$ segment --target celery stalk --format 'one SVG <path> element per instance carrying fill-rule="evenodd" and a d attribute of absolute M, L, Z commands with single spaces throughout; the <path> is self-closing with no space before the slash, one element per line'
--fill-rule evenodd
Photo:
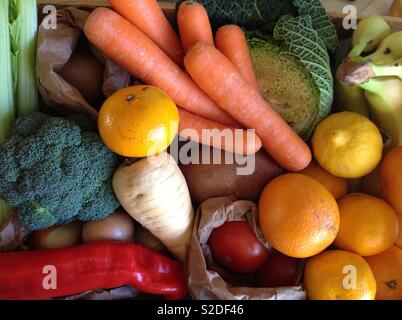
<path fill-rule="evenodd" d="M 9 21 L 9 0 L 1 0 L 0 3 L 0 75 L 0 143 L 2 143 L 7 137 L 15 118 L 15 109 L 14 86 L 11 51 Z M 4 200 L 0 199 L 0 224 L 6 218 L 9 212 L 10 208 Z"/>
<path fill-rule="evenodd" d="M 37 0 L 11 0 L 15 2 L 18 16 L 17 18 L 18 32 L 18 45 L 19 49 L 18 66 L 18 76 L 16 101 L 17 107 L 17 115 L 20 117 L 28 113 L 38 109 L 38 94 L 35 71 L 36 55 L 36 46 L 38 22 L 37 19 Z"/>

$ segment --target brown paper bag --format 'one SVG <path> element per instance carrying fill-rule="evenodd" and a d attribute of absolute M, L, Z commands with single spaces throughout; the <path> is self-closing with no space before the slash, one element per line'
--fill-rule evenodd
<path fill-rule="evenodd" d="M 87 11 L 70 7 L 57 11 L 57 29 L 49 29 L 42 23 L 39 28 L 38 33 L 37 56 L 36 71 L 37 69 L 37 80 L 40 93 L 46 105 L 50 106 L 64 113 L 82 113 L 92 117 L 97 117 L 97 110 L 84 99 L 80 92 L 61 77 L 58 73 L 66 64 L 75 50 L 85 22 L 89 14 Z M 95 54 L 105 66 L 103 89 L 104 96 L 109 96 L 116 91 L 129 85 L 130 81 L 130 77 L 129 73 L 110 60 L 102 57 L 97 53 Z"/>
<path fill-rule="evenodd" d="M 24 247 L 23 245 L 25 241 L 31 232 L 31 231 L 25 229 L 14 210 L 10 215 L 7 220 L 4 224 L 0 225 L 0 252 L 4 252 L 16 250 L 18 248 Z"/>
<path fill-rule="evenodd" d="M 209 300 L 301 300 L 306 299 L 306 294 L 301 286 L 274 288 L 267 288 L 247 287 L 246 283 L 251 280 L 249 275 L 240 277 L 218 266 L 214 260 L 207 242 L 212 230 L 220 226 L 227 221 L 236 221 L 247 220 L 260 241 L 268 248 L 271 246 L 266 242 L 258 225 L 257 220 L 257 207 L 253 202 L 247 201 L 235 201 L 235 199 L 230 197 L 222 197 L 207 200 L 201 204 L 197 211 L 190 246 L 187 264 L 187 268 L 189 288 L 191 294 L 194 299 Z"/>

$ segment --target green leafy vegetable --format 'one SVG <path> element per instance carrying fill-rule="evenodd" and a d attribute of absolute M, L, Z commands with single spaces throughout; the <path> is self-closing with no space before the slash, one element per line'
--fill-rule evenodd
<path fill-rule="evenodd" d="M 270 38 L 256 32 L 248 32 L 247 36 L 250 53 L 253 62 L 254 70 L 260 89 L 261 94 L 297 133 L 303 138 L 307 139 L 318 116 L 320 105 L 320 93 L 310 73 L 296 57 L 285 52 Z"/>
<path fill-rule="evenodd" d="M 309 15 L 296 17 L 288 16 L 283 16 L 278 22 L 274 31 L 274 38 L 282 43 L 282 45 L 286 51 L 299 59 L 299 60 L 311 74 L 316 84 L 320 91 L 320 111 L 315 123 L 319 121 L 329 114 L 333 100 L 333 80 L 328 52 L 324 42 L 315 30 L 313 26 L 312 18 Z M 314 125 L 311 129 L 313 131 Z"/>
<path fill-rule="evenodd" d="M 257 28 L 267 24 L 271 24 L 278 20 L 282 15 L 289 14 L 297 14 L 297 10 L 293 4 L 293 0 L 199 0 L 199 2 L 205 6 L 212 22 L 215 27 L 226 24 L 233 23 L 251 29 Z"/>
<path fill-rule="evenodd" d="M 339 45 L 339 42 L 337 34 L 336 29 L 330 18 L 327 14 L 325 9 L 319 0 L 293 0 L 294 4 L 297 8 L 300 16 L 309 15 L 312 19 L 312 24 L 321 39 L 323 39 L 327 49 L 333 54 L 335 53 Z"/>

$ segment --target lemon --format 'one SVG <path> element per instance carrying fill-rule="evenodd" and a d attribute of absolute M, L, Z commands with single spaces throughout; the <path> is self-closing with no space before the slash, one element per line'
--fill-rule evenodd
<path fill-rule="evenodd" d="M 357 178 L 365 176 L 375 169 L 381 160 L 382 156 L 383 142 L 381 134 L 378 128 L 368 119 L 356 113 L 350 112 L 341 112 L 329 116 L 318 125 L 312 139 L 312 143 L 314 155 L 318 163 L 327 171 L 336 176 L 346 178 Z"/>
<path fill-rule="evenodd" d="M 98 124 L 100 135 L 105 144 L 114 152 L 122 156 L 129 157 L 144 157 L 156 154 L 168 148 L 172 142 L 178 130 L 179 118 L 178 110 L 175 104 L 171 98 L 161 90 L 155 87 L 142 85 L 138 85 L 125 88 L 117 92 L 108 98 L 104 103 L 99 113 L 98 120 Z"/>

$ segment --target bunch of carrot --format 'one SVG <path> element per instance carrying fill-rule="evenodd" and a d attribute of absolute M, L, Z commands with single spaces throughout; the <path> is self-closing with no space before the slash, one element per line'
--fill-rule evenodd
<path fill-rule="evenodd" d="M 180 117 L 179 134 L 187 138 L 232 152 L 246 154 L 255 153 L 263 146 L 280 165 L 289 170 L 298 171 L 306 167 L 311 160 L 311 151 L 304 142 L 259 94 L 257 81 L 254 74 L 246 40 L 243 31 L 236 25 L 223 26 L 218 30 L 214 39 L 207 12 L 203 6 L 197 2 L 189 0 L 182 2 L 177 13 L 177 22 L 180 36 L 177 35 L 155 0 L 108 0 L 115 11 L 104 8 L 98 8 L 92 12 L 85 24 L 84 31 L 88 39 L 109 57 L 146 83 L 161 88 L 179 105 Z M 201 134 L 203 129 L 230 130 L 234 141 L 223 141 L 219 139 L 206 138 Z M 243 139 L 235 139 L 235 131 L 241 128 L 255 129 L 256 134 L 244 131 Z M 198 132 L 196 136 L 188 132 Z"/>

